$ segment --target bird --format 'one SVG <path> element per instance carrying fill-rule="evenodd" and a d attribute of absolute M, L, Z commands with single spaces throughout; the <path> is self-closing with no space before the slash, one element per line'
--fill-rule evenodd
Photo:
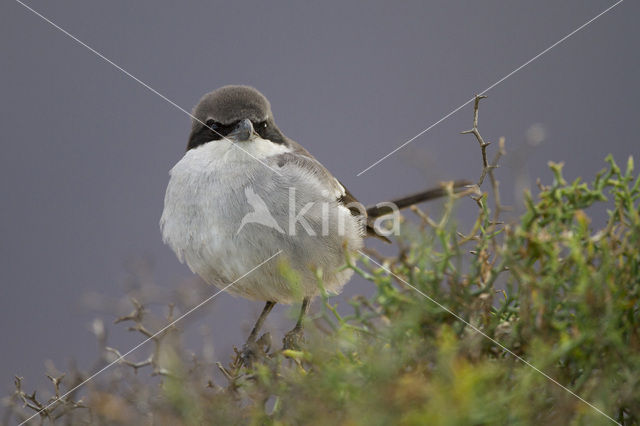
<path fill-rule="evenodd" d="M 243 85 L 227 85 L 205 94 L 193 109 L 191 128 L 185 154 L 171 169 L 160 224 L 163 240 L 188 267 L 205 281 L 238 296 L 266 303 L 243 347 L 243 358 L 249 359 L 256 354 L 256 342 L 265 319 L 276 304 L 302 303 L 295 327 L 284 335 L 283 349 L 297 349 L 303 339 L 303 321 L 312 299 L 319 294 L 318 273 L 327 292 L 336 295 L 353 275 L 353 269 L 344 268 L 346 256 L 352 256 L 362 249 L 367 235 L 390 241 L 375 225 L 374 220 L 393 211 L 390 206 L 401 208 L 445 195 L 447 191 L 441 187 L 397 199 L 389 203 L 366 208 L 312 155 L 298 143 L 284 135 L 275 122 L 270 103 L 256 88 Z M 453 185 L 457 190 L 469 182 L 459 181 Z M 264 263 L 275 252 L 279 253 L 275 260 Z M 259 268 L 246 275 L 247 270 L 260 264 Z"/>

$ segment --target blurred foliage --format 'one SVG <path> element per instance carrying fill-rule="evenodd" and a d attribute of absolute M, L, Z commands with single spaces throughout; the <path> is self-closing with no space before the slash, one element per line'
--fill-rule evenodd
<path fill-rule="evenodd" d="M 306 322 L 307 340 L 301 351 L 272 351 L 250 369 L 234 364 L 219 367 L 224 374 L 223 381 L 212 382 L 214 366 L 200 363 L 181 348 L 179 337 L 158 340 L 155 353 L 164 353 L 162 361 L 152 360 L 148 363 L 162 380 L 145 381 L 134 363 L 118 365 L 87 385 L 81 402 L 56 402 L 39 417 L 45 424 L 61 412 L 57 424 L 270 424 L 277 425 L 300 424 L 444 424 L 612 424 L 637 424 L 640 420 L 640 228 L 640 179 L 633 176 L 633 162 L 630 158 L 624 173 L 609 156 L 606 167 L 591 184 L 565 181 L 561 164 L 549 163 L 555 178 L 550 186 L 541 186 L 537 197 L 526 194 L 526 211 L 516 223 L 504 224 L 495 219 L 487 192 L 477 197 L 478 218 L 466 235 L 453 222 L 457 195 L 450 196 L 441 215 L 435 219 L 414 208 L 422 223 L 404 222 L 398 242 L 399 253 L 389 258 L 369 249 L 357 259 L 350 259 L 347 266 L 376 286 L 373 296 L 353 298 L 349 316 L 341 315 L 323 291 L 322 309 Z M 19 389 L 11 399 L 17 419 L 34 413 L 22 408 L 29 396 Z M 599 228 L 593 224 L 588 211 L 600 205 L 608 207 L 608 220 Z M 142 320 L 134 315 L 126 320 Z M 166 335 L 179 333 L 173 328 Z"/>

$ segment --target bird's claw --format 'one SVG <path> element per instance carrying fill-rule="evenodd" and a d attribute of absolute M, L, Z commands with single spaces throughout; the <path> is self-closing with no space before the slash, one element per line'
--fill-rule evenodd
<path fill-rule="evenodd" d="M 303 329 L 297 327 L 286 333 L 283 339 L 283 350 L 298 350 L 301 348 L 301 344 L 304 342 L 304 336 Z"/>
<path fill-rule="evenodd" d="M 240 364 L 245 366 L 251 368 L 255 361 L 266 358 L 271 346 L 271 335 L 267 332 L 258 339 L 256 340 L 248 340 L 243 346 L 241 351 L 239 352 L 238 357 Z"/>

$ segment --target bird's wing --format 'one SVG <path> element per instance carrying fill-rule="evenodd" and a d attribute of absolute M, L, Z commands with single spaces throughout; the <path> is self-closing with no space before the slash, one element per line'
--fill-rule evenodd
<path fill-rule="evenodd" d="M 389 239 L 376 233 L 373 226 L 373 218 L 369 219 L 367 215 L 367 210 L 363 204 L 359 202 L 341 182 L 336 178 L 316 159 L 303 147 L 294 141 L 289 139 L 287 141 L 292 151 L 286 153 L 280 154 L 274 157 L 276 164 L 280 167 L 287 163 L 292 163 L 304 170 L 308 171 L 314 175 L 329 183 L 330 187 L 329 189 L 334 196 L 336 201 L 348 208 L 353 216 L 364 216 L 366 220 L 366 235 L 379 238 L 390 243 Z"/>

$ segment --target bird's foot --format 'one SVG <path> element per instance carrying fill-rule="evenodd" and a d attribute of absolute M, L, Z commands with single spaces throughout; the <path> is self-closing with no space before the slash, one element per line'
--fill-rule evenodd
<path fill-rule="evenodd" d="M 250 339 L 243 345 L 242 350 L 238 352 L 237 358 L 240 365 L 251 368 L 254 362 L 265 359 L 271 347 L 271 337 L 270 333 L 264 333 L 259 339 L 255 340 Z"/>
<path fill-rule="evenodd" d="M 301 344 L 305 341 L 304 337 L 304 333 L 302 327 L 296 327 L 287 333 L 286 333 L 283 339 L 283 350 L 301 350 Z"/>

